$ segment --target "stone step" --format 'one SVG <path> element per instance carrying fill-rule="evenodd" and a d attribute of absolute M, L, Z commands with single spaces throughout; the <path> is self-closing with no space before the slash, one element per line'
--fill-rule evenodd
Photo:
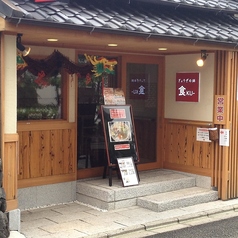
<path fill-rule="evenodd" d="M 140 174 L 140 182 L 138 186 L 123 187 L 121 181 L 116 178 L 113 179 L 113 185 L 110 187 L 107 179 L 96 179 L 77 181 L 77 200 L 82 203 L 104 210 L 111 210 L 115 209 L 128 207 L 137 205 L 137 199 L 140 197 L 144 197 L 150 195 L 172 191 L 181 189 L 186 188 L 194 187 L 196 184 L 196 178 L 194 177 L 179 173 L 168 171 L 152 171 Z"/>
<path fill-rule="evenodd" d="M 138 198 L 137 201 L 137 205 L 144 208 L 157 212 L 160 212 L 168 210 L 180 208 L 213 201 L 218 200 L 218 192 L 216 191 L 204 188 L 196 187 L 193 187 L 189 188 L 181 189 L 174 191 L 168 192 L 152 195 L 147 196 Z"/>

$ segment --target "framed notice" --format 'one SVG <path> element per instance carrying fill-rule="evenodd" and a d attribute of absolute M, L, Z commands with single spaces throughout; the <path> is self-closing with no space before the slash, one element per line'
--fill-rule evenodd
<path fill-rule="evenodd" d="M 137 174 L 137 171 L 132 157 L 128 157 L 124 158 L 119 158 L 117 159 L 119 168 L 121 175 L 123 186 L 127 186 L 138 185 L 139 181 Z"/>
<path fill-rule="evenodd" d="M 131 157 L 135 163 L 139 162 L 139 156 L 137 146 L 136 135 L 134 125 L 134 123 L 131 106 L 129 105 L 102 105 L 101 107 L 104 132 L 106 148 L 107 152 L 108 166 L 117 165 L 117 159 L 120 158 Z"/>

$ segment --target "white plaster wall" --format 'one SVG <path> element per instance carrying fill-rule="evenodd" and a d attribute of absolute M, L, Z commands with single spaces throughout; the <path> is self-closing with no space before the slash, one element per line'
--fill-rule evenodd
<path fill-rule="evenodd" d="M 30 46 L 31 48 L 30 57 L 31 55 L 34 59 L 34 56 L 44 56 L 46 57 L 52 54 L 54 50 L 57 50 L 65 56 L 69 58 L 72 62 L 75 62 L 75 51 L 74 49 L 58 48 L 57 49 L 49 47 L 44 47 Z M 69 106 L 68 110 L 69 114 L 69 122 L 75 122 L 75 117 L 76 113 L 75 109 L 76 107 L 75 103 L 76 103 L 75 99 L 76 91 L 76 83 L 75 85 L 76 80 L 76 76 L 74 75 L 68 75 L 69 93 L 68 91 L 69 99 Z"/>
<path fill-rule="evenodd" d="M 178 55 L 174 55 L 166 56 L 165 79 L 165 118 L 178 119 L 189 120 L 208 121 L 212 121 L 213 117 L 213 103 L 214 81 L 214 54 L 210 53 L 207 58 L 203 67 L 199 67 L 195 64 L 198 58 L 199 60 L 200 54 L 193 54 L 183 55 L 185 54 Z M 176 102 L 175 95 L 176 97 L 176 72 L 200 72 L 200 102 Z"/>
<path fill-rule="evenodd" d="M 5 113 L 4 133 L 8 134 L 15 133 L 16 133 L 17 124 L 16 123 L 17 114 L 16 108 L 17 110 L 17 85 L 16 80 L 17 82 L 16 67 L 16 36 L 14 35 L 4 35 L 4 81 L 5 93 L 4 91 L 5 97 L 5 103 L 4 107 Z"/>

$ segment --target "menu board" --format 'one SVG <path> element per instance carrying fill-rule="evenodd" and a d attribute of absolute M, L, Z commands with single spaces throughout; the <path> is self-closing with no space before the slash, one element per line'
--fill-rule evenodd
<path fill-rule="evenodd" d="M 135 131 L 133 118 L 132 114 L 132 110 L 130 105 L 101 105 L 102 112 L 102 116 L 104 131 L 105 141 L 107 152 L 108 164 L 109 166 L 118 164 L 117 160 L 118 158 L 131 157 L 135 163 L 139 161 L 139 156 L 137 146 L 136 136 Z"/>

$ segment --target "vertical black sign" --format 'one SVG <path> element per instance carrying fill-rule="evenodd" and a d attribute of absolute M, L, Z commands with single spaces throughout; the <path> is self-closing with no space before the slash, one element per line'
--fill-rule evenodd
<path fill-rule="evenodd" d="M 132 157 L 135 163 L 139 162 L 139 156 L 137 146 L 136 136 L 135 132 L 134 123 L 131 106 L 129 105 L 122 105 L 114 106 L 116 105 L 111 106 L 101 105 L 102 112 L 102 116 L 104 129 L 105 140 L 107 151 L 108 164 L 109 166 L 118 164 L 116 159 L 126 157 Z"/>

